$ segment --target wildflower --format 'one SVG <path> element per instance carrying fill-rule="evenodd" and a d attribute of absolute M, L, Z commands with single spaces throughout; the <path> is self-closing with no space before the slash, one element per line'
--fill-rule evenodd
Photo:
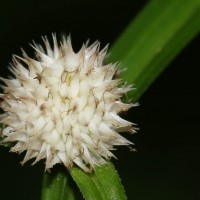
<path fill-rule="evenodd" d="M 5 142 L 14 142 L 15 145 L 11 148 L 11 151 L 20 153 L 26 151 L 26 154 L 22 164 L 35 157 L 34 164 L 42 159 L 46 159 L 46 170 L 50 169 L 57 163 L 63 163 L 69 170 L 74 163 L 87 172 L 91 171 L 95 166 L 102 165 L 110 158 L 114 156 L 111 150 L 114 150 L 114 145 L 129 145 L 132 143 L 120 135 L 119 132 L 134 132 L 133 124 L 121 118 L 118 114 L 131 108 L 135 104 L 126 104 L 121 101 L 122 96 L 132 89 L 131 85 L 122 84 L 122 80 L 116 77 L 121 71 L 117 69 L 116 64 L 103 64 L 106 53 L 107 47 L 100 51 L 100 44 L 96 42 L 90 46 L 86 44 L 82 46 L 81 50 L 77 53 L 73 51 L 70 38 L 64 39 L 59 46 L 55 36 L 53 34 L 53 49 L 45 36 L 44 39 L 45 48 L 34 43 L 33 47 L 36 52 L 36 59 L 32 59 L 23 51 L 23 57 L 14 56 L 10 69 L 15 77 L 10 79 L 1 78 L 5 85 L 3 87 L 4 93 L 0 95 L 2 99 L 0 106 L 5 112 L 0 115 L 0 122 L 6 126 L 2 131 L 2 136 Z"/>

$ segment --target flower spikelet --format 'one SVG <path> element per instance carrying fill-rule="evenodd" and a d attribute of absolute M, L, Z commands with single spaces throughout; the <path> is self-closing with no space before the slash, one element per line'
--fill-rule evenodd
<path fill-rule="evenodd" d="M 64 38 L 59 46 L 55 35 L 53 35 L 53 49 L 47 38 L 43 36 L 44 46 L 34 44 L 32 45 L 36 53 L 36 58 L 32 59 L 23 51 L 23 57 L 14 56 L 13 61 L 10 66 L 10 70 L 15 77 L 10 79 L 0 78 L 5 83 L 2 87 L 4 92 L 0 96 L 2 100 L 0 104 L 0 108 L 5 111 L 0 117 L 0 123 L 5 125 L 2 131 L 2 136 L 5 142 L 13 142 L 14 144 L 10 151 L 21 153 L 25 151 L 26 153 L 22 164 L 33 158 L 34 160 L 33 165 L 42 159 L 45 159 L 46 170 L 48 170 L 58 163 L 63 163 L 69 170 L 74 163 L 88 173 L 96 166 L 103 165 L 109 158 L 114 157 L 112 151 L 116 145 L 130 145 L 132 143 L 120 135 L 120 132 L 134 132 L 133 123 L 127 121 L 121 118 L 118 114 L 134 106 L 134 104 L 123 103 L 121 99 L 128 91 L 132 90 L 132 86 L 124 84 L 117 76 L 121 73 L 116 64 L 103 64 L 107 48 L 107 46 L 101 51 L 99 41 L 91 45 L 84 44 L 78 53 L 73 52 L 70 37 Z"/>

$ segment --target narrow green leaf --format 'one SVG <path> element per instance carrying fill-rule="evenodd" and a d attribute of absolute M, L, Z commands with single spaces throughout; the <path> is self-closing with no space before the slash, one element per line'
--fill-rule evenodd
<path fill-rule="evenodd" d="M 68 184 L 68 180 L 67 178 L 69 175 L 66 169 L 60 169 L 56 168 L 53 172 L 49 173 L 48 172 L 44 174 L 43 181 L 42 191 L 41 200 L 75 200 L 73 193 L 73 192 L 69 186 Z"/>
<path fill-rule="evenodd" d="M 129 95 L 136 101 L 145 91 L 156 78 L 177 54 L 199 33 L 200 27 L 200 0 L 182 1 L 184 0 L 169 0 L 165 1 L 161 0 L 152 0 L 134 20 L 130 24 L 111 48 L 111 54 L 109 61 L 113 61 L 119 60 L 122 66 L 124 66 L 128 68 L 122 75 L 124 79 L 130 83 L 135 83 L 136 90 Z"/>
<path fill-rule="evenodd" d="M 84 172 L 79 168 L 77 167 L 73 167 L 70 172 L 73 178 L 79 187 L 85 199 L 90 200 L 123 200 L 127 199 L 125 195 L 124 189 L 122 185 L 119 177 L 114 167 L 111 163 L 108 163 L 104 165 L 105 166 L 95 168 L 95 172 L 92 174 L 88 174 Z"/>

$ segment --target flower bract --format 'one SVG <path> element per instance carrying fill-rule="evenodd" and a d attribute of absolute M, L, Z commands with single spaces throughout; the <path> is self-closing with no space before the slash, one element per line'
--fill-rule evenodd
<path fill-rule="evenodd" d="M 135 105 L 131 103 L 123 103 L 122 98 L 128 91 L 132 90 L 132 85 L 123 84 L 122 80 L 119 77 L 120 71 L 116 64 L 104 64 L 107 47 L 101 50 L 99 42 L 95 42 L 93 45 L 84 44 L 78 53 L 73 52 L 70 38 L 64 38 L 59 45 L 55 35 L 53 35 L 53 48 L 50 43 L 46 37 L 43 37 L 44 43 L 44 47 L 34 43 L 33 47 L 36 53 L 36 58 L 32 59 L 23 51 L 22 57 L 14 56 L 10 69 L 14 77 L 9 79 L 1 78 L 4 83 L 3 87 L 3 92 L 0 96 L 2 100 L 0 106 L 5 112 L 0 115 L 0 123 L 6 125 L 2 131 L 2 136 L 5 142 L 13 142 L 14 144 L 10 151 L 21 153 L 25 151 L 26 153 L 22 164 L 33 158 L 34 160 L 33 165 L 42 159 L 45 159 L 45 165 L 47 170 L 51 168 L 58 163 L 62 163 L 69 169 L 75 164 L 88 173 L 97 166 L 104 164 L 109 158 L 114 157 L 112 151 L 116 145 L 130 145 L 132 143 L 119 134 L 125 132 L 134 132 L 133 123 L 120 118 L 119 113 L 124 112 Z"/>

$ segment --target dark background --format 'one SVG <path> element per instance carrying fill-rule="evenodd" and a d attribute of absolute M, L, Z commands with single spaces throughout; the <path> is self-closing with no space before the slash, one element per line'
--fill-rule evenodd
<path fill-rule="evenodd" d="M 113 161 L 120 175 L 129 199 L 140 200 L 196 200 L 200 199 L 200 127 L 200 93 L 199 75 L 200 59 L 199 53 L 200 47 L 200 37 L 196 37 L 169 66 L 164 72 L 152 85 L 140 100 L 140 106 L 129 111 L 125 117 L 138 124 L 140 132 L 128 138 L 136 144 L 137 153 L 129 152 L 128 148 L 121 148 L 115 153 L 119 159 Z M 112 44 L 133 17 L 137 15 L 138 11 L 144 6 L 147 1 L 143 0 L 128 1 L 104 0 L 99 1 L 95 0 L 66 0 L 48 1 L 2 0 L 0 8 L 0 75 L 4 77 L 8 75 L 7 67 L 13 54 L 21 54 L 21 46 L 30 54 L 33 52 L 28 44 L 34 39 L 37 42 L 41 42 L 40 36 L 45 35 L 50 36 L 52 32 L 56 32 L 59 36 L 62 33 L 71 33 L 73 45 L 77 51 L 85 41 L 89 38 L 93 41 L 99 39 L 104 47 L 107 43 Z M 13 153 L 8 153 L 9 149 L 0 146 L 0 199 L 13 200 L 13 199 L 28 200 L 36 200 L 40 198 L 40 192 L 42 177 L 44 166 L 42 162 L 32 167 L 29 166 L 30 162 L 21 168 L 20 162 L 23 157 Z M 79 193 L 76 199 L 81 199 Z"/>

